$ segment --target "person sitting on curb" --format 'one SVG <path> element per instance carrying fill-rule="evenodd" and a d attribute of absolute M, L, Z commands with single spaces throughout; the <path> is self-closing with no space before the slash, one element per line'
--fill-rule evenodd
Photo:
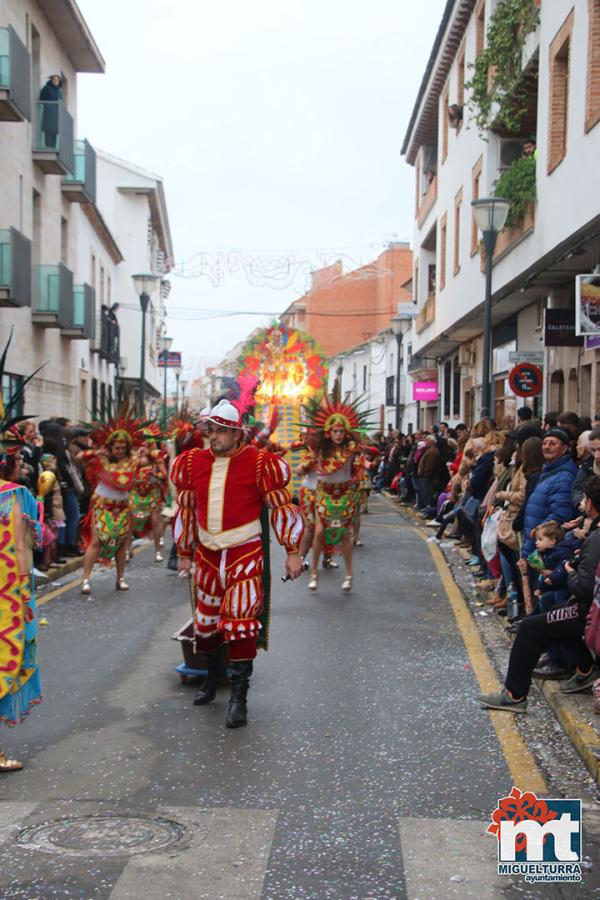
<path fill-rule="evenodd" d="M 583 640 L 586 618 L 592 602 L 596 570 L 600 562 L 600 477 L 593 475 L 584 483 L 584 502 L 585 511 L 592 521 L 576 568 L 570 563 L 564 563 L 568 576 L 568 589 L 573 598 L 569 604 L 544 613 L 527 617 L 521 623 L 512 648 L 504 688 L 498 694 L 479 694 L 479 700 L 484 708 L 502 710 L 520 713 L 527 711 L 527 698 L 534 669 L 543 651 L 559 645 L 567 662 L 575 669 L 575 674 L 560 686 L 561 693 L 575 693 L 589 688 L 600 675 L 600 671 Z"/>

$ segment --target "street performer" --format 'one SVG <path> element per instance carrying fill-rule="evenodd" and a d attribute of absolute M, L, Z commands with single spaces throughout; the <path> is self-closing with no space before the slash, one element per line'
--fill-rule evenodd
<path fill-rule="evenodd" d="M 127 545 L 133 525 L 130 501 L 130 492 L 133 486 L 139 462 L 133 452 L 144 440 L 140 422 L 126 412 L 104 424 L 90 434 L 98 448 L 80 452 L 76 458 L 86 465 L 86 477 L 95 487 L 90 504 L 90 509 L 82 528 L 82 535 L 86 546 L 83 568 L 82 594 L 91 594 L 90 578 L 93 567 L 98 558 L 105 561 L 116 559 L 116 589 L 123 592 L 129 589 L 124 577 Z"/>
<path fill-rule="evenodd" d="M 345 566 L 345 574 L 341 587 L 342 592 L 349 593 L 352 588 L 352 546 L 351 529 L 360 502 L 359 487 L 360 470 L 357 461 L 366 435 L 368 412 L 359 410 L 356 404 L 342 402 L 334 396 L 311 404 L 304 410 L 308 426 L 314 436 L 315 447 L 302 462 L 306 471 L 314 470 L 317 475 L 317 486 L 315 494 L 315 531 L 312 552 L 310 579 L 308 585 L 309 590 L 316 591 L 318 586 L 318 564 L 325 545 L 336 546 L 340 543 Z"/>
<path fill-rule="evenodd" d="M 244 429 L 240 410 L 228 400 L 221 400 L 211 411 L 205 422 L 205 430 L 210 442 L 210 449 L 193 448 L 179 455 L 173 464 L 171 479 L 177 490 L 179 510 L 174 530 L 180 569 L 189 571 L 194 560 L 196 601 L 195 632 L 198 651 L 207 652 L 209 674 L 194 700 L 195 706 L 213 702 L 224 671 L 225 643 L 229 649 L 231 690 L 226 727 L 235 728 L 247 725 L 247 696 L 260 627 L 259 617 L 263 608 L 263 577 L 264 556 L 261 534 L 261 510 L 264 505 L 271 510 L 271 524 L 278 540 L 287 552 L 285 571 L 292 580 L 301 574 L 299 547 L 304 527 L 301 511 L 292 503 L 287 486 L 290 476 L 289 466 L 281 457 L 253 444 L 243 443 Z"/>

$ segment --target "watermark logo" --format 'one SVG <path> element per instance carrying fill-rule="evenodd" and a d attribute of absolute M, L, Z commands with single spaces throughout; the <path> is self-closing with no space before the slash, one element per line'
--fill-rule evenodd
<path fill-rule="evenodd" d="M 581 800 L 572 799 L 540 799 L 532 792 L 522 792 L 514 787 L 509 795 L 499 800 L 497 808 L 493 811 L 491 823 L 486 832 L 496 836 L 498 841 L 498 874 L 524 876 L 527 882 L 581 882 L 582 841 Z"/>

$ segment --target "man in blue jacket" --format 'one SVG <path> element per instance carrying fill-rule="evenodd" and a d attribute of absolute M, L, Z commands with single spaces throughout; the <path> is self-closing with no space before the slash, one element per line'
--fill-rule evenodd
<path fill-rule="evenodd" d="M 524 515 L 524 540 L 519 567 L 524 574 L 527 569 L 526 557 L 535 549 L 535 539 L 532 535 L 532 530 L 539 525 L 552 520 L 561 524 L 570 520 L 576 515 L 571 496 L 573 483 L 577 474 L 577 466 L 570 454 L 570 437 L 565 430 L 555 427 L 545 432 L 542 449 L 545 462 L 539 479 L 526 504 Z"/>

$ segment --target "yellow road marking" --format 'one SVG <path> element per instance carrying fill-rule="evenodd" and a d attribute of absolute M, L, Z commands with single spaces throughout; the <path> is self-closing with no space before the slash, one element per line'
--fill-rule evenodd
<path fill-rule="evenodd" d="M 487 693 L 500 691 L 501 687 L 480 635 L 462 595 L 452 576 L 449 568 L 441 551 L 437 545 L 428 543 L 427 545 L 447 595 L 470 659 L 472 667 L 482 691 Z M 508 765 L 514 784 L 522 790 L 531 790 L 539 796 L 547 796 L 548 787 L 543 776 L 513 719 L 513 713 L 489 710 L 489 714 Z M 414 532 L 426 543 L 426 537 L 415 527 Z"/>
<path fill-rule="evenodd" d="M 38 596 L 36 600 L 36 605 L 38 608 L 66 592 L 79 585 L 83 582 L 83 575 L 81 575 L 69 582 L 56 588 L 54 591 L 48 593 L 44 593 Z M 149 544 L 132 549 L 132 555 L 136 555 L 153 545 Z"/>

